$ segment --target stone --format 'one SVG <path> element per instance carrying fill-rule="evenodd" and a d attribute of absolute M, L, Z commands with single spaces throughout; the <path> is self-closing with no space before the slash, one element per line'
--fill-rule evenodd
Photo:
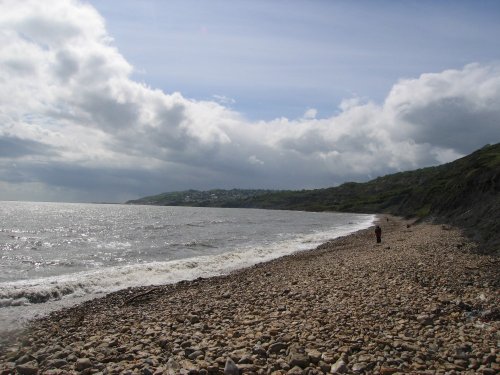
<path fill-rule="evenodd" d="M 204 356 L 204 352 L 200 350 L 197 350 L 188 355 L 188 358 L 194 360 L 200 357 Z"/>
<path fill-rule="evenodd" d="M 231 358 L 227 358 L 224 369 L 224 375 L 239 375 L 239 368 Z"/>
<path fill-rule="evenodd" d="M 303 369 L 298 366 L 293 366 L 289 371 L 288 370 L 286 374 L 293 375 L 303 375 L 304 373 Z"/>
<path fill-rule="evenodd" d="M 433 320 L 431 316 L 427 314 L 421 314 L 417 316 L 416 319 L 419 323 L 425 326 L 434 324 L 433 323 Z"/>
<path fill-rule="evenodd" d="M 257 366 L 256 366 L 253 364 L 238 364 L 237 366 L 240 372 L 245 374 L 246 373 L 255 373 L 256 370 L 257 372 Z"/>
<path fill-rule="evenodd" d="M 380 369 L 380 375 L 391 375 L 399 371 L 397 368 L 391 367 L 386 367 L 382 366 Z"/>
<path fill-rule="evenodd" d="M 31 362 L 26 362 L 22 364 L 16 366 L 17 373 L 21 375 L 34 375 L 38 374 L 39 370 L 38 365 L 36 361 L 29 361 Z"/>
<path fill-rule="evenodd" d="M 14 362 L 7 362 L 2 364 L 2 368 L 0 368 L 0 375 L 11 375 L 13 372 L 14 374 L 15 368 L 16 366 Z"/>
<path fill-rule="evenodd" d="M 88 358 L 78 358 L 75 364 L 75 369 L 78 371 L 82 371 L 88 368 L 92 367 L 92 363 L 90 359 Z"/>
<path fill-rule="evenodd" d="M 245 350 L 247 349 L 238 349 L 240 350 L 235 350 L 231 352 L 229 356 L 235 363 L 240 361 L 242 358 L 250 356 L 249 355 L 249 353 Z"/>
<path fill-rule="evenodd" d="M 319 351 L 315 349 L 310 349 L 306 351 L 310 361 L 311 362 L 315 364 L 318 364 L 321 359 L 322 353 Z"/>
<path fill-rule="evenodd" d="M 238 365 L 251 364 L 253 364 L 253 360 L 252 357 L 248 356 L 244 356 L 238 361 Z"/>
<path fill-rule="evenodd" d="M 193 314 L 193 315 L 188 316 L 188 318 L 191 324 L 199 323 L 200 321 L 200 320 L 199 316 Z"/>
<path fill-rule="evenodd" d="M 309 366 L 309 356 L 303 353 L 291 352 L 288 358 L 288 363 L 290 367 L 299 367 L 303 369 Z"/>
<path fill-rule="evenodd" d="M 181 369 L 185 370 L 189 372 L 193 370 L 198 370 L 197 366 L 192 362 L 191 361 L 186 359 L 187 360 L 181 360 L 178 362 Z"/>
<path fill-rule="evenodd" d="M 30 356 L 26 355 L 22 355 L 24 356 L 19 357 L 15 362 L 16 365 L 20 365 L 25 363 L 30 362 L 33 360 Z"/>
<path fill-rule="evenodd" d="M 256 346 L 252 349 L 252 353 L 259 356 L 259 357 L 263 358 L 267 358 L 267 352 L 263 347 L 259 346 Z"/>
<path fill-rule="evenodd" d="M 270 346 L 268 350 L 268 353 L 271 354 L 277 354 L 282 350 L 283 350 L 287 349 L 288 345 L 284 343 L 280 342 L 278 342 L 271 345 Z"/>
<path fill-rule="evenodd" d="M 320 361 L 318 364 L 319 368 L 325 373 L 329 373 L 331 370 L 331 364 L 329 364 L 323 361 Z"/>
<path fill-rule="evenodd" d="M 184 349 L 191 347 L 192 345 L 191 341 L 185 341 L 181 343 L 181 347 Z"/>
<path fill-rule="evenodd" d="M 331 367 L 331 372 L 334 374 L 343 374 L 348 372 L 348 370 L 346 362 L 341 358 Z"/>
<path fill-rule="evenodd" d="M 373 360 L 371 359 L 373 359 L 371 355 L 365 354 L 360 355 L 357 359 L 360 362 L 369 362 Z"/>
<path fill-rule="evenodd" d="M 334 363 L 335 359 L 335 356 L 333 354 L 329 353 L 323 353 L 321 357 L 324 362 L 328 364 L 330 364 Z"/>
<path fill-rule="evenodd" d="M 355 373 L 360 373 L 364 371 L 366 369 L 367 365 L 367 364 L 363 362 L 359 362 L 352 365 L 352 371 Z"/>
<path fill-rule="evenodd" d="M 166 365 L 166 374 L 169 375 L 176 375 L 179 373 L 180 367 L 179 363 L 173 358 L 175 357 L 170 357 Z"/>

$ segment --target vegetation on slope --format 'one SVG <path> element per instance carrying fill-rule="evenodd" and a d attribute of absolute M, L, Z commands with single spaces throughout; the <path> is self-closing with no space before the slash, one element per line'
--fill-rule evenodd
<path fill-rule="evenodd" d="M 234 189 L 230 190 L 215 189 L 207 191 L 190 190 L 177 192 L 169 192 L 142 198 L 135 200 L 128 201 L 127 204 L 159 205 L 168 206 L 185 206 L 208 207 L 229 207 L 238 206 L 238 202 L 260 195 L 277 191 L 267 190 Z"/>

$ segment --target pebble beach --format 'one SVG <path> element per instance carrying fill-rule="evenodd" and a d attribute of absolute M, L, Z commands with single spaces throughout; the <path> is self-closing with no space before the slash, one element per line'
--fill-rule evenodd
<path fill-rule="evenodd" d="M 500 374 L 500 258 L 479 254 L 475 244 L 464 238 L 458 229 L 447 226 L 419 223 L 381 215 L 378 222 L 382 229 L 382 243 L 377 244 L 372 228 L 330 241 L 312 250 L 304 251 L 222 276 L 162 286 L 127 289 L 65 309 L 33 322 L 21 334 L 0 340 L 0 374 L 274 374 Z"/>

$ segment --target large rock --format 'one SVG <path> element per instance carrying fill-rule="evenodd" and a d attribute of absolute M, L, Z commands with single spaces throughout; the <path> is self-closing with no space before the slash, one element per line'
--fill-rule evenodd
<path fill-rule="evenodd" d="M 282 350 L 287 349 L 288 345 L 282 342 L 278 342 L 271 345 L 270 346 L 268 350 L 268 353 L 271 354 L 277 354 Z"/>
<path fill-rule="evenodd" d="M 197 350 L 188 355 L 188 357 L 189 359 L 194 360 L 200 357 L 204 356 L 204 352 L 200 350 Z"/>
<path fill-rule="evenodd" d="M 267 358 L 267 353 L 265 349 L 263 347 L 259 346 L 256 346 L 252 349 L 252 353 L 259 356 L 259 357 L 263 358 Z"/>
<path fill-rule="evenodd" d="M 166 367 L 166 374 L 169 375 L 176 375 L 178 374 L 180 370 L 180 366 L 178 362 L 172 357 L 168 360 Z"/>
<path fill-rule="evenodd" d="M 37 362 L 33 361 L 30 361 L 16 366 L 17 373 L 21 375 L 34 375 L 38 374 L 39 370 Z"/>
<path fill-rule="evenodd" d="M 239 368 L 231 358 L 227 358 L 226 363 L 224 369 L 224 375 L 239 375 Z"/>
<path fill-rule="evenodd" d="M 303 369 L 309 366 L 309 356 L 303 353 L 291 352 L 288 358 L 288 362 L 289 366 L 293 368 L 297 366 Z"/>
<path fill-rule="evenodd" d="M 367 364 L 363 362 L 359 362 L 352 365 L 352 370 L 354 373 L 358 373 L 365 372 L 363 371 L 367 368 Z"/>
<path fill-rule="evenodd" d="M 319 351 L 315 349 L 309 349 L 308 351 L 307 349 L 307 354 L 308 354 L 310 362 L 315 363 L 313 364 L 318 364 L 321 359 L 322 353 Z"/>
<path fill-rule="evenodd" d="M 304 372 L 301 367 L 296 366 L 292 368 L 287 372 L 287 375 L 303 375 L 304 373 Z"/>
<path fill-rule="evenodd" d="M 75 364 L 75 369 L 78 371 L 82 371 L 88 368 L 92 367 L 92 363 L 90 359 L 88 358 L 78 358 Z"/>
<path fill-rule="evenodd" d="M 331 367 L 331 372 L 334 374 L 343 374 L 348 372 L 348 370 L 346 362 L 341 358 Z"/>
<path fill-rule="evenodd" d="M 425 326 L 434 324 L 433 323 L 433 319 L 431 315 L 425 314 L 421 314 L 417 316 L 416 319 L 419 323 Z"/>

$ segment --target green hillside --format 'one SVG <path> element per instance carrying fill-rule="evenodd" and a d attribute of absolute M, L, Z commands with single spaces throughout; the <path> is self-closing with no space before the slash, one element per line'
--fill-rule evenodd
<path fill-rule="evenodd" d="M 215 189 L 207 191 L 190 190 L 177 192 L 169 192 L 128 201 L 127 204 L 159 205 L 166 206 L 185 206 L 208 207 L 231 207 L 238 206 L 239 202 L 261 195 L 277 191 L 265 190 L 235 189 L 229 190 Z"/>

